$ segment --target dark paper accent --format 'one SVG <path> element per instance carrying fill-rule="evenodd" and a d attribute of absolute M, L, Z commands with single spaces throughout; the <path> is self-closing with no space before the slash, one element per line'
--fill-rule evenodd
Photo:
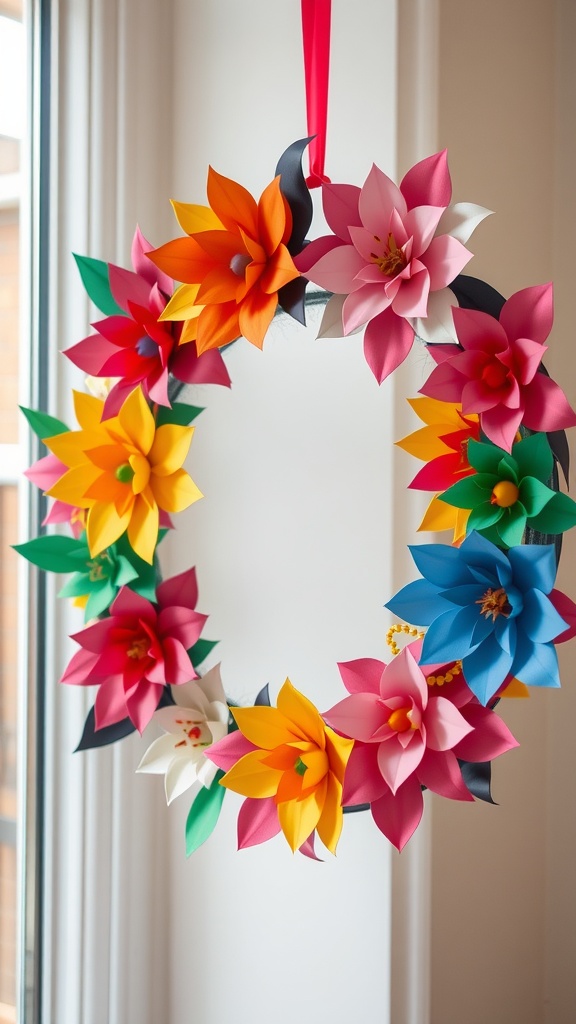
<path fill-rule="evenodd" d="M 96 730 L 94 708 L 92 707 L 87 716 L 81 739 L 74 752 L 101 747 L 119 741 L 137 730 L 131 720 L 127 718 L 108 726 Z M 175 703 L 172 697 L 170 687 L 166 686 L 158 704 L 158 708 L 169 706 Z"/>
<path fill-rule="evenodd" d="M 275 174 L 281 177 L 280 188 L 290 207 L 293 221 L 292 231 L 287 247 L 291 255 L 295 256 L 302 250 L 305 237 L 310 227 L 313 213 L 313 205 L 309 190 L 307 186 L 302 168 L 302 159 L 304 151 L 312 138 L 305 138 L 292 143 L 281 156 L 277 164 Z"/>
<path fill-rule="evenodd" d="M 457 299 L 460 307 L 484 312 L 498 319 L 505 301 L 504 297 L 494 288 L 483 281 L 470 276 L 461 274 L 448 286 L 453 292 Z"/>
<path fill-rule="evenodd" d="M 472 795 L 479 799 L 492 804 L 496 804 L 491 795 L 491 762 L 472 762 L 459 760 L 459 764 L 464 782 Z"/>
<path fill-rule="evenodd" d="M 303 277 L 298 277 L 281 288 L 278 293 L 278 301 L 281 308 L 291 317 L 304 326 L 306 325 L 305 314 L 305 294 L 308 281 Z"/>
<path fill-rule="evenodd" d="M 270 707 L 269 684 L 266 684 L 258 693 L 255 699 L 255 706 L 265 706 Z"/>

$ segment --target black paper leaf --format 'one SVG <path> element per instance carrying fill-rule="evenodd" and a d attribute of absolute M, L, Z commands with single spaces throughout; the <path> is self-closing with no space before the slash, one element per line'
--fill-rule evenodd
<path fill-rule="evenodd" d="M 86 719 L 81 739 L 74 752 L 101 747 L 121 740 L 135 731 L 135 726 L 128 717 L 112 725 L 97 729 L 95 727 L 95 717 L 94 710 L 92 706 Z M 174 701 L 169 686 L 165 686 L 162 695 L 158 704 L 157 708 L 173 705 Z"/>
<path fill-rule="evenodd" d="M 493 799 L 491 793 L 491 762 L 472 762 L 459 760 L 459 764 L 464 782 L 472 795 L 479 799 L 492 804 L 496 803 Z"/>
<path fill-rule="evenodd" d="M 292 231 L 287 247 L 291 255 L 295 256 L 302 250 L 305 238 L 312 220 L 313 208 L 310 192 L 307 186 L 302 168 L 302 158 L 305 149 L 312 137 L 293 142 L 281 156 L 276 167 L 275 174 L 281 177 L 280 188 L 290 207 L 293 221 Z"/>
<path fill-rule="evenodd" d="M 270 707 L 269 684 L 266 684 L 258 693 L 255 699 L 255 706 L 265 706 Z"/>

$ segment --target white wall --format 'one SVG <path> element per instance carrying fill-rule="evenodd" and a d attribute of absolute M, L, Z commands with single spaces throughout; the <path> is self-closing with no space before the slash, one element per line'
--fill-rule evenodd
<path fill-rule="evenodd" d="M 343 694 L 335 661 L 366 655 L 385 657 L 386 614 L 382 606 L 393 590 L 390 568 L 392 491 L 391 454 L 393 400 L 391 384 L 378 388 L 362 358 L 361 339 L 315 342 L 315 331 L 282 320 L 267 338 L 263 354 L 241 340 L 226 356 L 234 384 L 232 391 L 200 394 L 208 409 L 198 421 L 189 468 L 207 497 L 179 519 L 177 547 L 172 543 L 171 566 L 198 564 L 202 610 L 211 613 L 206 635 L 217 637 L 224 681 L 230 696 L 248 702 L 267 681 L 275 695 L 286 675 L 324 710 Z M 337 857 L 320 866 L 293 856 L 281 839 L 263 848 L 236 853 L 235 819 L 240 800 L 229 793 L 216 835 L 186 863 L 182 854 L 186 806 L 169 810 L 173 889 L 171 942 L 172 990 L 171 1024 L 287 1021 L 389 1021 L 389 977 L 390 849 L 365 814 L 347 818 Z M 259 193 L 272 177 L 277 157 L 290 142 L 306 134 L 299 4 L 214 0 L 209 4 L 179 2 L 175 7 L 173 196 L 183 201 L 204 202 L 207 163 Z M 373 161 L 395 175 L 395 3 L 370 0 L 352 4 L 339 0 L 333 4 L 333 50 L 327 167 L 331 179 L 362 183 Z"/>

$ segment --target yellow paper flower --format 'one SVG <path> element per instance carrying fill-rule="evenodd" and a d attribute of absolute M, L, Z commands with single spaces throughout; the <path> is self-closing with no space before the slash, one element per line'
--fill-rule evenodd
<path fill-rule="evenodd" d="M 418 531 L 434 531 L 453 530 L 453 545 L 459 545 L 466 535 L 466 525 L 471 510 L 457 509 L 438 499 L 437 495 L 461 478 L 474 472 L 467 459 L 467 445 L 470 438 L 479 440 L 479 417 L 474 414 L 464 416 L 459 405 L 425 397 L 408 400 L 411 407 L 425 425 L 396 443 L 401 448 L 426 463 L 410 484 L 410 488 L 435 491 Z"/>
<path fill-rule="evenodd" d="M 281 829 L 293 851 L 299 849 L 316 829 L 324 845 L 334 854 L 342 827 L 343 815 L 341 803 L 344 772 L 354 741 L 338 735 L 325 724 L 317 710 L 287 679 L 279 693 L 276 708 L 264 706 L 231 709 L 242 735 L 258 749 L 250 751 L 240 758 L 221 780 L 222 785 L 249 798 L 267 798 L 271 813 L 276 813 Z"/>
<path fill-rule="evenodd" d="M 102 421 L 104 401 L 86 394 L 74 392 L 75 411 L 81 429 L 46 438 L 44 444 L 69 468 L 46 493 L 58 500 L 87 510 L 86 529 L 88 547 L 93 558 L 115 542 L 126 531 L 131 548 L 145 561 L 152 563 L 158 534 L 160 510 L 169 513 L 182 511 L 203 495 L 182 467 L 195 429 L 174 424 L 165 424 L 157 428 L 154 417 L 139 386 L 125 400 L 117 416 Z"/>

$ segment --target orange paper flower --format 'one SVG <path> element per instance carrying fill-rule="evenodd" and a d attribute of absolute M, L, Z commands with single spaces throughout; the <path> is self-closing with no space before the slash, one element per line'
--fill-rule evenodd
<path fill-rule="evenodd" d="M 263 813 L 277 818 L 281 829 L 293 851 L 299 849 L 316 829 L 324 845 L 334 854 L 342 827 L 343 815 L 341 803 L 344 772 L 354 741 L 338 735 L 325 724 L 314 705 L 286 680 L 278 695 L 277 708 L 262 706 L 230 709 L 249 748 L 221 779 L 222 785 L 249 798 L 248 804 L 253 806 L 264 797 Z M 235 738 L 233 733 L 206 753 L 217 765 L 222 752 L 226 750 L 226 739 Z M 273 834 L 274 828 L 263 830 L 269 835 Z M 249 824 L 244 813 L 244 828 Z"/>
<path fill-rule="evenodd" d="M 126 531 L 131 548 L 145 561 L 152 563 L 158 536 L 159 509 L 169 513 L 181 511 L 203 496 L 188 474 L 181 468 L 188 452 L 194 428 L 168 423 L 156 428 L 155 420 L 139 386 L 126 399 L 116 417 L 101 421 L 104 402 L 90 395 L 74 393 L 75 410 L 81 429 L 46 438 L 44 442 L 68 469 L 46 493 L 62 502 L 87 510 L 86 533 L 91 557 L 95 557 L 112 544 Z"/>
<path fill-rule="evenodd" d="M 195 339 L 198 353 L 226 345 L 241 335 L 260 349 L 277 307 L 279 290 L 300 275 L 286 246 L 291 233 L 292 221 L 290 209 L 280 190 L 280 176 L 276 177 L 265 189 L 258 203 L 241 185 L 209 168 L 207 192 L 210 208 L 173 202 L 176 218 L 187 235 L 170 242 L 148 254 L 157 267 L 184 284 L 177 290 L 161 316 L 160 320 L 186 320 L 182 340 Z"/>

